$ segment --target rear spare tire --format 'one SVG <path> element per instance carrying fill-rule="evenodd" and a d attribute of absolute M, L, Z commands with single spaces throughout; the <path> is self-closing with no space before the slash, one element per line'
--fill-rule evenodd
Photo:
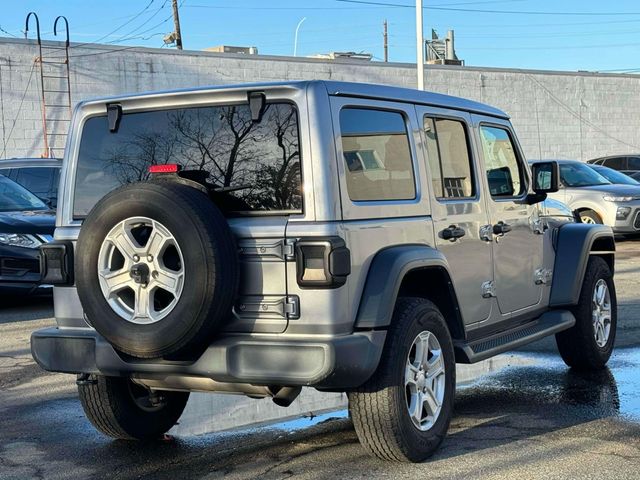
<path fill-rule="evenodd" d="M 135 357 L 150 358 L 187 353 L 197 353 L 208 344 L 216 330 L 230 313 L 238 287 L 239 268 L 235 241 L 225 218 L 208 196 L 196 188 L 171 182 L 144 182 L 125 186 L 110 193 L 97 203 L 83 223 L 76 248 L 76 284 L 81 303 L 90 324 L 119 351 Z"/>

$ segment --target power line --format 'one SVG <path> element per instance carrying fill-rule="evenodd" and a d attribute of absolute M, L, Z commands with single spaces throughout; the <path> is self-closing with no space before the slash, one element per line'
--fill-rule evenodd
<path fill-rule="evenodd" d="M 562 12 L 540 11 L 525 11 L 503 10 L 491 10 L 447 7 L 443 6 L 424 6 L 423 9 L 430 10 L 453 11 L 480 13 L 502 14 L 521 15 L 541 15 L 564 16 L 617 16 L 640 15 L 640 12 Z M 336 2 L 376 6 L 394 7 L 415 9 L 415 5 L 387 2 L 377 2 L 366 0 L 335 0 Z"/>
<path fill-rule="evenodd" d="M 150 0 L 148 4 L 139 12 L 127 21 L 122 24 L 115 29 L 103 36 L 97 39 L 92 42 L 87 42 L 73 45 L 69 48 L 77 48 L 93 43 L 98 43 L 102 40 L 104 40 L 124 27 L 134 21 L 147 11 L 151 6 L 155 0 Z"/>

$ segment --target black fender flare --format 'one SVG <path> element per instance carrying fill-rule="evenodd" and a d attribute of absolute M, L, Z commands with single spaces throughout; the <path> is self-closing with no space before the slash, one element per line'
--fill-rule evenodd
<path fill-rule="evenodd" d="M 399 290 L 405 275 L 414 270 L 429 268 L 438 268 L 444 270 L 449 277 L 449 266 L 444 254 L 430 246 L 419 244 L 388 247 L 378 252 L 372 260 L 363 290 L 355 323 L 355 329 L 373 329 L 386 327 L 390 324 Z M 457 310 L 457 297 L 451 283 L 450 287 Z"/>
<path fill-rule="evenodd" d="M 549 305 L 553 307 L 577 305 L 589 257 L 593 249 L 594 243 L 609 240 L 607 250 L 597 249 L 597 254 L 604 255 L 613 255 L 615 251 L 615 243 L 612 229 L 608 226 L 576 223 L 562 225 L 558 230 L 555 242 L 555 260 Z"/>

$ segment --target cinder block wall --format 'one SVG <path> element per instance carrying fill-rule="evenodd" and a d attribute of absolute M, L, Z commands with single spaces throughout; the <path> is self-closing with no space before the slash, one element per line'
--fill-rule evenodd
<path fill-rule="evenodd" d="M 528 158 L 566 158 L 587 159 L 607 154 L 640 152 L 640 76 L 635 75 L 493 69 L 489 68 L 429 66 L 426 72 L 427 90 L 466 97 L 499 107 L 511 115 L 524 151 Z M 71 50 L 71 85 L 73 102 L 91 97 L 163 89 L 248 82 L 305 79 L 329 79 L 378 83 L 410 87 L 415 86 L 415 68 L 412 64 L 341 62 L 304 58 L 233 55 L 194 51 L 85 45 L 75 44 Z M 34 41 L 0 38 L 0 157 L 39 156 L 43 150 L 40 93 L 40 81 L 37 68 L 33 68 L 38 49 Z M 58 132 L 63 130 L 65 124 L 60 123 Z"/>

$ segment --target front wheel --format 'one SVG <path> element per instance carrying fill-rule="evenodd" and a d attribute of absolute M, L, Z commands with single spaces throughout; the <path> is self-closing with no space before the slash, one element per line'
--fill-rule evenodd
<path fill-rule="evenodd" d="M 388 332 L 384 349 L 377 371 L 365 384 L 348 394 L 350 411 L 356 432 L 363 446 L 373 455 L 386 460 L 418 462 L 427 458 L 437 449 L 446 434 L 452 416 L 455 388 L 455 360 L 452 341 L 442 314 L 434 304 L 422 298 L 400 298 L 396 305 L 392 322 Z"/>
<path fill-rule="evenodd" d="M 87 417 L 97 430 L 113 438 L 131 440 L 149 440 L 158 438 L 169 430 L 176 424 L 186 405 L 189 396 L 189 392 L 158 391 L 152 393 L 145 388 L 134 383 L 127 378 L 91 375 L 87 377 L 79 378 L 78 385 L 79 396 L 82 406 Z"/>
<path fill-rule="evenodd" d="M 602 257 L 591 256 L 588 262 L 578 304 L 572 311 L 576 319 L 575 326 L 556 335 L 556 340 L 559 351 L 566 364 L 571 367 L 584 370 L 599 369 L 604 367 L 612 354 L 616 333 L 617 321 L 617 304 L 615 288 L 611 271 L 606 261 Z"/>
<path fill-rule="evenodd" d="M 601 217 L 594 211 L 590 209 L 586 209 L 579 212 L 582 223 L 591 224 L 603 224 Z"/>

